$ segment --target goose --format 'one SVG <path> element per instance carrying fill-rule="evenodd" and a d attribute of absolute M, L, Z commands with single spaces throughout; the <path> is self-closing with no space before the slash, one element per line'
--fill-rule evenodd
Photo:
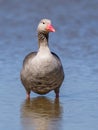
<path fill-rule="evenodd" d="M 62 64 L 60 59 L 55 53 L 50 51 L 48 42 L 49 36 L 49 32 L 55 32 L 55 30 L 52 24 L 51 25 L 51 20 L 47 19 L 43 19 L 39 22 L 37 30 L 38 34 L 38 43 L 39 47 L 37 52 L 32 52 L 30 53 L 24 58 L 22 70 L 21 69 L 20 75 L 21 81 L 26 91 L 26 98 L 29 99 L 31 91 L 32 91 L 38 94 L 43 95 L 48 93 L 49 92 L 53 90 L 55 93 L 55 97 L 58 98 L 59 98 L 59 91 L 62 83 L 64 79 L 64 72 Z"/>

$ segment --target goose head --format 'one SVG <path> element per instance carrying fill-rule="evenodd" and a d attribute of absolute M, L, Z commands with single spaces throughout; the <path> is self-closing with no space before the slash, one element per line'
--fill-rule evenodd
<path fill-rule="evenodd" d="M 37 31 L 39 32 L 43 32 L 47 33 L 51 32 L 55 32 L 55 30 L 51 23 L 52 22 L 48 19 L 42 19 L 39 24 L 38 27 Z"/>

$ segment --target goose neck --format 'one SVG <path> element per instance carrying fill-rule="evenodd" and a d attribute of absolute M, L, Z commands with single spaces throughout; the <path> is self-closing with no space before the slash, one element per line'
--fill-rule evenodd
<path fill-rule="evenodd" d="M 39 48 L 43 46 L 43 47 L 48 46 L 48 40 L 49 34 L 45 32 L 39 32 L 38 34 L 38 38 Z"/>

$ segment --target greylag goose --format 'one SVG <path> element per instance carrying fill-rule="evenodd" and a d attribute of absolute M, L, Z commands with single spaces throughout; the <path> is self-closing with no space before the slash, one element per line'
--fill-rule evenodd
<path fill-rule="evenodd" d="M 51 21 L 48 19 L 42 19 L 39 24 L 38 27 L 37 32 L 38 30 L 38 40 L 39 48 L 37 52 L 32 52 L 26 56 L 23 62 L 23 67 L 21 71 L 20 78 L 21 76 L 21 81 L 26 91 L 27 97 L 28 98 L 30 98 L 30 92 L 32 91 L 38 94 L 42 94 L 40 95 L 46 94 L 51 91 L 54 90 L 57 99 L 59 96 L 59 89 L 63 81 L 64 77 L 64 73 L 62 65 L 59 57 L 54 53 L 50 51 L 48 44 L 49 32 L 55 32 L 55 30 L 53 26 L 51 25 Z"/>

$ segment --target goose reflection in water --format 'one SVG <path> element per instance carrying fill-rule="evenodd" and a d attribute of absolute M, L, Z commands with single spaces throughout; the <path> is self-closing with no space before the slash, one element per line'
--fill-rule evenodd
<path fill-rule="evenodd" d="M 62 108 L 59 102 L 59 99 L 55 99 L 54 101 L 49 99 L 45 97 L 44 97 L 40 96 L 42 97 L 33 98 L 30 100 L 24 100 L 26 101 L 22 104 L 21 111 L 21 120 L 23 128 L 23 130 L 61 130 L 61 120 Z"/>

